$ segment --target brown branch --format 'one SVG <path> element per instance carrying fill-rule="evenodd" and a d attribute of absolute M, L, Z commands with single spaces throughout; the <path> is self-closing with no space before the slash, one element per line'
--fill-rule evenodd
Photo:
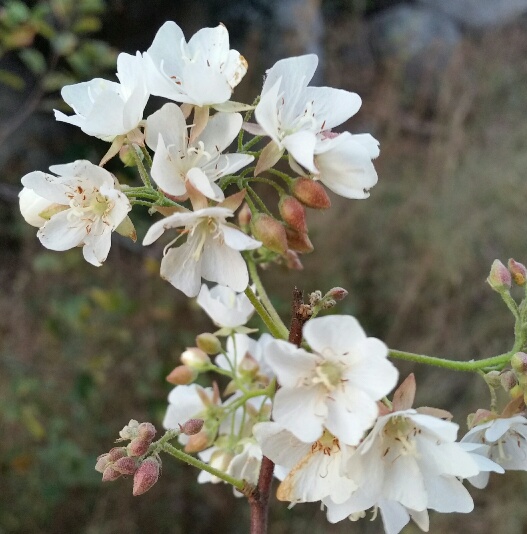
<path fill-rule="evenodd" d="M 250 534 L 266 534 L 268 527 L 268 508 L 274 468 L 274 463 L 268 458 L 264 456 L 262 462 L 257 486 L 248 496 L 251 511 L 250 528 Z M 304 324 L 309 318 L 303 300 L 303 293 L 296 286 L 293 291 L 291 310 L 292 314 L 289 335 L 289 342 L 293 343 L 300 347 L 302 340 L 302 329 Z"/>

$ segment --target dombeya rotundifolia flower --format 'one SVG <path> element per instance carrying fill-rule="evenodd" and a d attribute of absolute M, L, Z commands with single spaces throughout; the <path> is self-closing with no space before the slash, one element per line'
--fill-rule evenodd
<path fill-rule="evenodd" d="M 212 28 L 202 28 L 187 43 L 180 27 L 174 21 L 168 21 L 158 31 L 151 46 L 143 56 L 146 62 L 148 75 L 147 81 L 151 94 L 172 100 L 201 107 L 224 103 L 230 99 L 233 90 L 247 72 L 247 61 L 235 50 L 229 49 L 229 37 L 227 29 L 222 25 Z"/>
<path fill-rule="evenodd" d="M 190 298 L 198 295 L 201 285 L 201 278 L 229 287 L 238 292 L 244 291 L 249 281 L 247 266 L 239 251 L 259 248 L 261 244 L 225 220 L 234 216 L 234 210 L 225 206 L 229 205 L 230 196 L 221 205 L 189 211 L 177 212 L 153 224 L 145 236 L 143 244 L 148 245 L 154 242 L 169 228 L 184 227 L 184 231 L 173 242 L 177 241 L 182 235 L 187 235 L 187 241 L 179 247 L 166 246 L 161 265 L 161 276 Z"/>
<path fill-rule="evenodd" d="M 104 169 L 84 160 L 79 160 L 72 163 L 49 167 L 57 176 L 39 171 L 31 172 L 22 178 L 23 190 L 20 195 L 21 211 L 26 221 L 39 228 L 37 236 L 45 247 L 52 250 L 63 251 L 82 245 L 85 260 L 95 266 L 100 266 L 105 260 L 111 247 L 111 233 L 121 227 L 130 238 L 135 239 L 135 231 L 127 216 L 131 208 L 129 200 L 119 189 L 114 177 Z M 36 214 L 35 210 L 43 208 L 47 202 L 47 207 Z"/>
<path fill-rule="evenodd" d="M 236 173 L 240 169 L 254 160 L 253 156 L 242 154 L 221 154 L 222 151 L 230 145 L 240 131 L 243 120 L 239 113 L 217 113 L 210 119 L 202 132 L 193 142 L 189 142 L 187 125 L 182 111 L 176 104 L 169 103 L 147 118 L 145 132 L 147 145 L 155 151 L 151 173 L 154 180 L 163 191 L 176 197 L 186 195 L 186 184 L 190 183 L 195 189 L 208 198 L 218 201 L 224 200 L 224 194 L 215 182 L 223 176 Z"/>
<path fill-rule="evenodd" d="M 285 341 L 275 340 L 267 345 L 264 355 L 268 364 L 275 373 L 281 386 L 276 394 L 273 410 L 273 419 L 303 442 L 316 442 L 326 428 L 339 440 L 348 445 L 357 445 L 366 430 L 373 425 L 378 414 L 377 401 L 387 394 L 396 384 L 398 371 L 387 358 L 388 350 L 383 342 L 375 338 L 368 338 L 355 318 L 335 315 L 309 320 L 303 328 L 303 337 L 313 352 L 309 352 Z"/>
<path fill-rule="evenodd" d="M 361 105 L 361 99 L 357 94 L 339 89 L 324 87 L 308 87 L 308 83 L 312 79 L 318 63 L 317 55 L 312 54 L 280 60 L 268 71 L 263 87 L 260 101 L 255 110 L 255 116 L 259 126 L 248 125 L 246 129 L 252 133 L 269 135 L 273 142 L 266 147 L 258 163 L 256 174 L 272 167 L 286 150 L 299 165 L 313 173 L 318 173 L 314 160 L 314 153 L 317 142 L 317 135 L 343 123 L 358 111 Z"/>

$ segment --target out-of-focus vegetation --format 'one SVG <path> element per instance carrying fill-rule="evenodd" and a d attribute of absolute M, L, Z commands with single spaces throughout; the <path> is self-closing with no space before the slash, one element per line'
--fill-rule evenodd
<path fill-rule="evenodd" d="M 525 21 L 464 39 L 439 79 L 438 90 L 425 98 L 408 97 L 408 87 L 397 64 L 354 72 L 343 68 L 339 54 L 364 27 L 355 10 L 345 9 L 336 18 L 337 2 L 326 22 L 326 84 L 351 90 L 369 80 L 362 110 L 348 125 L 354 131 L 371 131 L 381 142 L 381 156 L 376 163 L 380 180 L 367 201 L 348 201 L 334 197 L 330 212 L 308 214 L 315 252 L 304 259 L 305 271 L 290 273 L 275 270 L 262 274 L 285 318 L 288 312 L 290 291 L 295 283 L 307 291 L 341 285 L 351 293 L 336 311 L 356 315 L 369 332 L 395 348 L 462 359 L 486 357 L 507 351 L 512 343 L 512 320 L 499 298 L 484 283 L 493 259 L 527 261 L 525 204 L 527 160 L 527 25 Z M 120 429 L 132 418 L 152 421 L 159 429 L 170 386 L 163 381 L 185 347 L 193 345 L 195 335 L 213 328 L 202 312 L 158 276 L 160 254 L 114 242 L 108 262 L 98 270 L 84 263 L 79 250 L 59 254 L 44 250 L 17 212 L 15 186 L 36 151 L 51 164 L 87 157 L 97 162 L 107 145 L 81 135 L 70 125 L 59 125 L 53 145 L 38 144 L 34 125 L 24 151 L 1 162 L 2 183 L 10 188 L 0 190 L 0 533 L 81 533 L 85 534 L 246 532 L 248 509 L 227 487 L 195 484 L 196 471 L 166 459 L 160 481 L 147 495 L 133 498 L 130 479 L 103 485 L 93 467 L 97 456 L 110 448 Z M 103 2 L 58 0 L 46 2 L 8 2 L 0 11 L 2 81 L 15 89 L 19 80 L 57 102 L 58 93 L 49 92 L 64 84 L 101 75 L 111 77 L 115 59 L 110 35 L 106 45 L 97 30 L 107 22 Z M 477 510 L 468 516 L 432 514 L 432 532 L 495 532 L 517 534 L 527 529 L 527 475 L 510 473 L 503 477 L 493 476 L 486 491 L 472 490 Z M 465 414 L 489 404 L 486 390 L 478 376 L 402 365 L 401 372 L 417 371 L 418 403 L 452 410 L 464 433 Z M 281 502 L 272 504 L 271 533 L 304 533 L 382 532 L 379 521 L 329 525 L 317 506 L 298 506 L 289 512 Z M 20 110 L 13 108 L 1 122 L 12 120 Z M 38 116 L 38 126 L 53 116 Z"/>

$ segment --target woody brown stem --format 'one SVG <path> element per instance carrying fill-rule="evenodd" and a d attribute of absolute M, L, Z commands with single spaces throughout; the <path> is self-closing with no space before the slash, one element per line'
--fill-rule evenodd
<path fill-rule="evenodd" d="M 251 511 L 250 528 L 250 534 L 266 534 L 268 527 L 268 508 L 274 468 L 274 463 L 268 458 L 264 456 L 262 462 L 257 486 L 248 496 Z M 303 293 L 296 286 L 293 291 L 291 310 L 292 313 L 288 341 L 300 347 L 302 340 L 302 327 L 309 317 L 305 312 L 305 307 L 303 301 Z"/>

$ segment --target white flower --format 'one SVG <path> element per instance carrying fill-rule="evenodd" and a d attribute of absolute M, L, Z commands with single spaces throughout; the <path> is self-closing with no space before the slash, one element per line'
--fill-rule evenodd
<path fill-rule="evenodd" d="M 267 73 L 260 101 L 255 110 L 255 117 L 262 131 L 248 125 L 247 130 L 253 133 L 264 133 L 270 136 L 274 144 L 273 156 L 263 170 L 272 166 L 286 149 L 299 165 L 311 172 L 319 173 L 314 161 L 314 154 L 318 134 L 341 124 L 357 112 L 361 105 L 361 99 L 357 94 L 342 90 L 325 87 L 307 87 L 318 65 L 318 57 L 312 54 L 279 60 Z"/>
<path fill-rule="evenodd" d="M 237 293 L 226 286 L 218 285 L 209 290 L 207 285 L 203 284 L 197 298 L 197 303 L 209 316 L 218 327 L 233 328 L 246 324 L 254 312 L 254 308 L 247 296 L 243 293 Z"/>
<path fill-rule="evenodd" d="M 147 118 L 145 131 L 147 144 L 155 151 L 151 172 L 152 177 L 163 191 L 174 196 L 183 196 L 186 192 L 186 181 L 190 182 L 192 186 L 208 198 L 220 201 L 224 199 L 223 191 L 214 183 L 221 177 L 235 172 L 253 161 L 253 156 L 241 154 L 220 154 L 224 149 L 230 145 L 240 130 L 243 120 L 239 113 L 216 113 L 207 123 L 205 128 L 195 141 L 189 143 L 187 128 L 184 116 L 180 108 L 175 104 L 169 103 Z"/>
<path fill-rule="evenodd" d="M 456 512 L 467 513 L 472 511 L 474 505 L 471 497 L 459 479 L 477 475 L 482 470 L 500 470 L 499 466 L 489 461 L 484 464 L 455 441 L 459 425 L 410 409 L 391 413 L 380 417 L 366 439 L 361 443 L 348 463 L 346 472 L 356 482 L 358 489 L 346 502 L 336 503 L 329 499 L 323 501 L 328 509 L 328 520 L 334 523 L 373 506 L 380 508 L 386 532 L 392 534 L 398 533 L 411 518 L 425 531 L 428 527 L 427 508 L 445 513 Z"/>
<path fill-rule="evenodd" d="M 151 94 L 167 98 L 179 102 L 189 103 L 200 107 L 223 103 L 229 100 L 233 90 L 247 72 L 247 62 L 236 50 L 229 50 L 229 36 L 227 30 L 222 24 L 215 28 L 202 28 L 187 43 L 182 31 L 175 22 L 168 21 L 158 31 L 151 46 L 143 56 L 148 67 L 148 84 Z"/>
<path fill-rule="evenodd" d="M 226 354 L 219 354 L 215 359 L 215 364 L 221 368 L 235 373 L 240 378 L 246 376 L 249 381 L 256 381 L 266 385 L 275 377 L 269 365 L 264 359 L 264 355 L 266 348 L 274 339 L 271 335 L 266 333 L 262 334 L 259 340 L 257 341 L 244 334 L 237 333 L 227 339 Z"/>
<path fill-rule="evenodd" d="M 89 81 L 67 86 L 62 89 L 61 94 L 66 103 L 73 108 L 75 115 L 69 116 L 55 109 L 55 118 L 60 121 L 66 122 L 80 127 L 82 131 L 89 135 L 95 136 L 106 141 L 113 141 L 115 137 L 127 134 L 139 126 L 149 95 L 145 81 L 143 60 L 138 52 L 137 56 L 121 53 L 117 60 L 117 76 L 120 83 L 113 82 L 98 78 Z"/>
<path fill-rule="evenodd" d="M 63 251 L 82 245 L 84 258 L 93 265 L 100 266 L 105 260 L 111 247 L 111 234 L 126 217 L 131 208 L 130 203 L 127 198 L 117 187 L 113 176 L 107 171 L 84 160 L 79 160 L 70 164 L 51 166 L 50 170 L 59 176 L 55 176 L 38 171 L 31 172 L 22 178 L 24 189 L 20 195 L 20 203 L 23 216 L 29 223 L 39 227 L 37 236 L 45 247 L 52 250 Z M 43 207 L 39 214 L 35 212 Z"/>
<path fill-rule="evenodd" d="M 262 449 L 264 455 L 272 460 L 276 465 L 278 477 L 283 480 L 278 489 L 277 498 L 282 501 L 286 501 L 294 503 L 313 502 L 329 497 L 340 503 L 346 500 L 357 487 L 352 479 L 342 474 L 349 458 L 356 448 L 341 443 L 327 432 L 318 440 L 313 443 L 306 443 L 299 440 L 290 432 L 274 422 L 256 424 L 252 430 Z"/>
<path fill-rule="evenodd" d="M 522 470 L 527 471 L 527 420 L 522 414 L 507 418 L 497 418 L 474 427 L 462 438 L 461 445 L 479 444 L 479 447 L 474 452 L 492 460 L 507 470 Z M 476 488 L 484 488 L 488 484 L 489 472 L 482 472 L 474 477 L 469 477 L 468 479 Z"/>
<path fill-rule="evenodd" d="M 224 207 L 210 207 L 191 212 L 175 213 L 153 224 L 145 236 L 143 244 L 148 245 L 157 240 L 167 229 L 185 226 L 185 231 L 180 235 L 187 234 L 187 241 L 179 247 L 171 247 L 166 251 L 161 263 L 161 276 L 190 297 L 195 297 L 200 289 L 201 278 L 227 286 L 235 291 L 242 292 L 247 286 L 249 281 L 247 267 L 239 251 L 259 248 L 261 244 L 236 228 L 227 224 L 225 219 L 234 215 L 231 209 Z"/>
<path fill-rule="evenodd" d="M 369 197 L 368 190 L 376 184 L 378 179 L 372 160 L 379 155 L 378 141 L 368 134 L 358 134 L 352 135 L 347 131 L 335 137 L 325 137 L 317 141 L 314 152 L 314 159 L 317 172 L 314 177 L 319 180 L 335 193 L 347 198 L 362 199 Z"/>
<path fill-rule="evenodd" d="M 339 441 L 349 445 L 357 445 L 366 430 L 372 426 L 378 414 L 377 401 L 387 394 L 396 384 L 398 373 L 396 369 L 387 359 L 388 349 L 384 343 L 374 338 L 368 338 L 354 317 L 337 315 L 309 320 L 304 327 L 302 334 L 314 353 L 308 352 L 282 340 L 275 340 L 266 347 L 265 359 L 276 375 L 281 387 L 276 393 L 272 418 L 304 442 L 315 442 L 322 434 L 325 426 Z"/>

